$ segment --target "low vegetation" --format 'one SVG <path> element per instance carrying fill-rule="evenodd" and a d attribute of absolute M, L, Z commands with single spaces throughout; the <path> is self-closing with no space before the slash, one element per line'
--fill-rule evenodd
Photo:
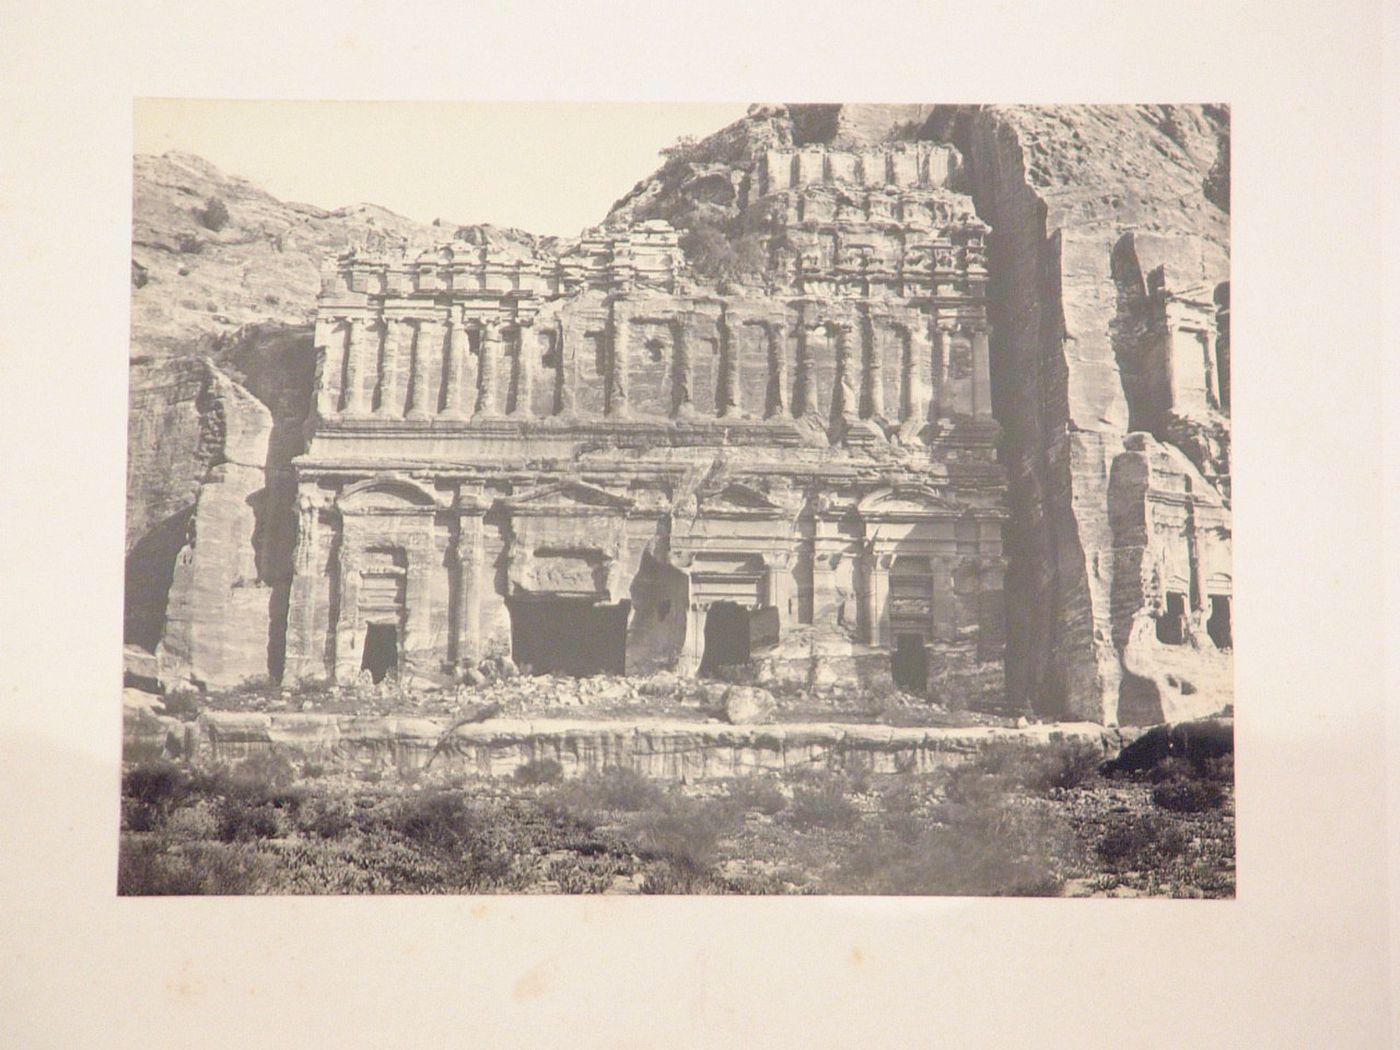
<path fill-rule="evenodd" d="M 510 778 L 484 781 L 441 770 L 348 775 L 275 751 L 261 752 L 228 767 L 200 770 L 167 761 L 131 762 L 123 776 L 123 828 L 119 888 L 122 894 L 555 893 L 710 893 L 1231 896 L 1234 891 L 1233 772 L 1229 757 L 1193 764 L 1172 757 L 1136 773 L 1105 775 L 1097 749 L 1072 741 L 1043 746 L 998 743 L 962 764 L 928 774 L 875 775 L 857 770 L 800 770 L 681 784 L 613 767 L 570 779 L 552 758 L 526 763 Z"/>

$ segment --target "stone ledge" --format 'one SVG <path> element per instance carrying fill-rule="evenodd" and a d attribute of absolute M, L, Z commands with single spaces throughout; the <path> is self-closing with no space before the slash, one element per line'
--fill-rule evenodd
<path fill-rule="evenodd" d="M 232 762 L 275 749 L 343 771 L 439 769 L 471 775 L 506 776 L 528 762 L 549 758 L 560 763 L 567 777 L 616 765 L 666 779 L 694 779 L 810 767 L 861 769 L 873 773 L 926 772 L 959 762 L 995 741 L 1012 740 L 1031 745 L 1069 739 L 1087 740 L 1102 748 L 1107 759 L 1123 745 L 1118 732 L 1092 723 L 1061 723 L 1018 728 L 972 727 L 939 728 L 829 723 L 796 723 L 735 726 L 721 723 L 660 720 L 615 721 L 498 719 L 457 725 L 450 720 L 415 717 L 205 712 L 186 735 L 189 757 L 198 764 Z"/>

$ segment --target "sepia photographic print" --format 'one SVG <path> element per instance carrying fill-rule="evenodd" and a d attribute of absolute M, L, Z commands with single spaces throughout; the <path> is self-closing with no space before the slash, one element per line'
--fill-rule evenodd
<path fill-rule="evenodd" d="M 133 203 L 119 894 L 789 894 L 1233 898 L 1235 890 L 1231 503 L 1230 112 L 1224 105 L 554 104 L 567 121 L 613 128 L 642 158 L 593 204 L 584 187 L 631 162 L 602 137 L 517 182 L 511 214 L 399 214 L 390 203 L 403 172 L 385 166 L 385 200 L 339 201 L 333 179 L 286 200 L 238 165 L 238 143 L 269 129 L 351 127 L 369 147 L 385 121 L 435 129 L 405 163 L 450 195 L 483 174 L 444 147 L 468 120 L 499 128 L 491 150 L 536 150 L 545 104 L 139 101 Z M 228 128 L 228 161 L 203 156 L 182 128 Z M 559 216 L 577 198 L 585 215 L 572 228 L 518 228 L 516 215 Z"/>

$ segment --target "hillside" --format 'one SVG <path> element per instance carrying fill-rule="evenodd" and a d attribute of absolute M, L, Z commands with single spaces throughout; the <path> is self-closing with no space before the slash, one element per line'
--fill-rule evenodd
<path fill-rule="evenodd" d="M 430 245 L 451 238 L 458 229 L 463 239 L 532 247 L 535 239 L 518 231 L 446 223 L 421 224 L 369 203 L 330 210 L 277 199 L 250 181 L 224 173 L 197 156 L 172 151 L 161 156 L 137 155 L 134 165 L 133 191 L 131 356 L 160 358 L 194 350 L 208 337 L 224 336 L 250 323 L 308 324 L 314 316 L 321 259 L 327 253 L 355 246 Z M 224 225 L 203 217 L 212 200 L 228 212 Z"/>

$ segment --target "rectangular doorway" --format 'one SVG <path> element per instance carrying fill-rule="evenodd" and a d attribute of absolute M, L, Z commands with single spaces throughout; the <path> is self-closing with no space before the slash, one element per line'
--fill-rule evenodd
<path fill-rule="evenodd" d="M 897 634 L 896 646 L 891 658 L 892 664 L 892 677 L 897 688 L 906 693 L 921 695 L 927 691 L 928 666 L 926 641 L 922 635 L 909 633 Z"/>
<path fill-rule="evenodd" d="M 394 624 L 372 623 L 367 625 L 362 661 L 361 670 L 369 672 L 374 683 L 380 683 L 391 670 L 397 675 L 398 665 L 398 629 Z"/>

